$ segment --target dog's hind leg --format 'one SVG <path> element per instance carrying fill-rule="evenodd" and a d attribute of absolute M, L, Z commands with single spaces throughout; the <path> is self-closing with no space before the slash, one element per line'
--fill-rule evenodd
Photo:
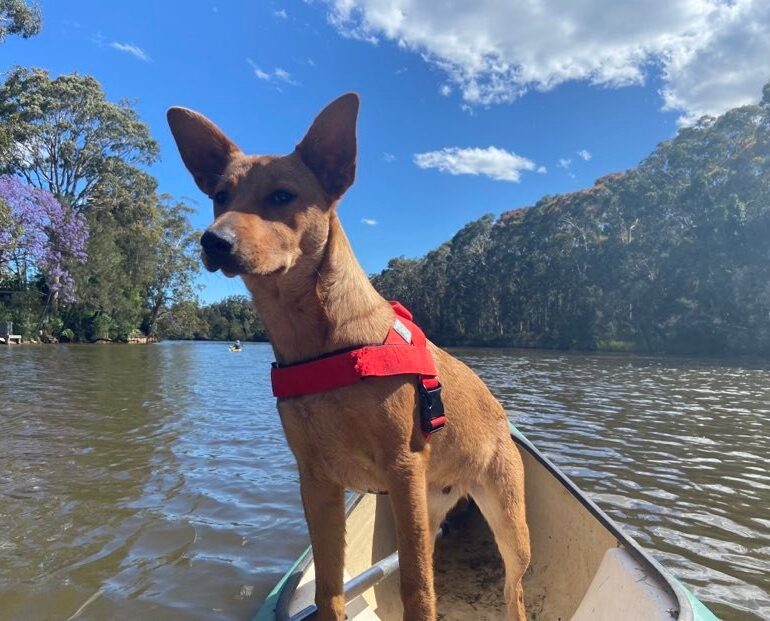
<path fill-rule="evenodd" d="M 462 494 L 451 486 L 434 487 L 429 485 L 428 493 L 429 530 L 432 537 L 435 537 L 447 514 L 458 502 Z"/>
<path fill-rule="evenodd" d="M 505 597 L 509 621 L 526 621 L 523 597 L 522 579 L 530 560 L 530 544 L 525 512 L 523 465 L 518 451 L 513 442 L 502 442 L 482 478 L 472 489 L 471 494 L 483 514 L 493 533 L 505 567 Z"/>
<path fill-rule="evenodd" d="M 312 546 L 316 578 L 316 589 L 315 600 L 318 612 L 315 618 L 321 621 L 342 621 L 345 617 L 345 603 L 343 587 L 345 532 L 344 490 L 341 486 L 318 479 L 300 470 L 300 483 L 301 495 Z"/>
<path fill-rule="evenodd" d="M 426 488 L 425 465 L 421 455 L 411 453 L 407 456 L 403 456 L 401 465 L 389 474 L 389 490 L 396 526 L 399 557 L 401 597 L 403 604 L 405 621 L 434 621 L 436 616 L 432 557 L 434 533 L 430 533 Z"/>

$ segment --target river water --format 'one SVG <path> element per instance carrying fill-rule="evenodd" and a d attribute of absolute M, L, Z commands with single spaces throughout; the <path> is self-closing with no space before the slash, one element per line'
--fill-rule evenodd
<path fill-rule="evenodd" d="M 272 355 L 268 345 L 247 343 L 242 353 L 230 353 L 222 343 L 166 343 L 144 346 L 26 346 L 0 350 L 0 620 L 249 619 L 266 593 L 307 544 L 294 463 L 284 440 L 267 379 Z M 476 369 L 502 401 L 514 423 L 603 507 L 722 618 L 740 620 L 770 619 L 770 364 L 706 360 L 572 354 L 510 350 L 456 350 L 456 354 Z"/>

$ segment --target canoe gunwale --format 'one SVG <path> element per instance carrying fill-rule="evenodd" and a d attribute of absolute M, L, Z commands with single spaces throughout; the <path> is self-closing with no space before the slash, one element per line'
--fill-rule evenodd
<path fill-rule="evenodd" d="M 629 535 L 593 501 L 562 471 L 552 462 L 521 432 L 511 423 L 509 423 L 512 438 L 516 444 L 525 450 L 553 475 L 585 509 L 589 511 L 616 539 L 636 561 L 653 574 L 657 576 L 668 588 L 676 601 L 679 609 L 676 621 L 696 621 L 691 601 L 685 588 L 673 577 L 641 546 Z"/>
<path fill-rule="evenodd" d="M 703 604 L 695 599 L 679 581 L 665 570 L 656 560 L 629 535 L 623 532 L 617 524 L 529 440 L 513 424 L 509 423 L 511 439 L 522 449 L 526 451 L 541 465 L 595 518 L 638 563 L 665 584 L 679 608 L 676 621 L 692 621 L 716 619 L 713 615 L 706 617 L 695 613 L 693 601 L 710 614 Z M 289 613 L 289 605 L 303 575 L 313 561 L 312 548 L 308 547 L 299 559 L 272 591 L 258 612 L 254 621 L 289 621 L 291 617 Z M 346 518 L 364 498 L 364 494 L 355 494 L 346 501 Z M 269 610 L 273 600 L 275 602 L 274 609 Z"/>

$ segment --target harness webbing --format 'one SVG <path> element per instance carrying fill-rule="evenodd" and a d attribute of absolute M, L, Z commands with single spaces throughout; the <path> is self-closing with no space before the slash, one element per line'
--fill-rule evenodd
<path fill-rule="evenodd" d="M 373 345 L 331 353 L 315 359 L 284 366 L 273 363 L 271 374 L 273 393 L 277 398 L 289 398 L 324 392 L 354 384 L 367 377 L 382 377 L 408 374 L 418 376 L 421 401 L 422 427 L 425 434 L 429 434 L 442 428 L 446 421 L 440 396 L 441 386 L 436 377 L 436 368 L 424 333 L 412 320 L 412 314 L 398 302 L 391 302 L 396 318 L 382 345 Z"/>

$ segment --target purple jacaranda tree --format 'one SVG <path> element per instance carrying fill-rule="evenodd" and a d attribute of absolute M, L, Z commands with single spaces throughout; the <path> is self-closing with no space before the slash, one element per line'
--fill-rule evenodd
<path fill-rule="evenodd" d="M 2 175 L 0 179 L 0 258 L 0 272 L 11 270 L 22 284 L 27 285 L 30 274 L 37 273 L 42 275 L 51 293 L 51 300 L 70 303 L 76 301 L 74 280 L 68 268 L 75 262 L 83 263 L 86 259 L 86 243 L 88 239 L 88 226 L 84 216 L 73 211 L 61 203 L 49 192 L 24 184 L 12 176 Z"/>

